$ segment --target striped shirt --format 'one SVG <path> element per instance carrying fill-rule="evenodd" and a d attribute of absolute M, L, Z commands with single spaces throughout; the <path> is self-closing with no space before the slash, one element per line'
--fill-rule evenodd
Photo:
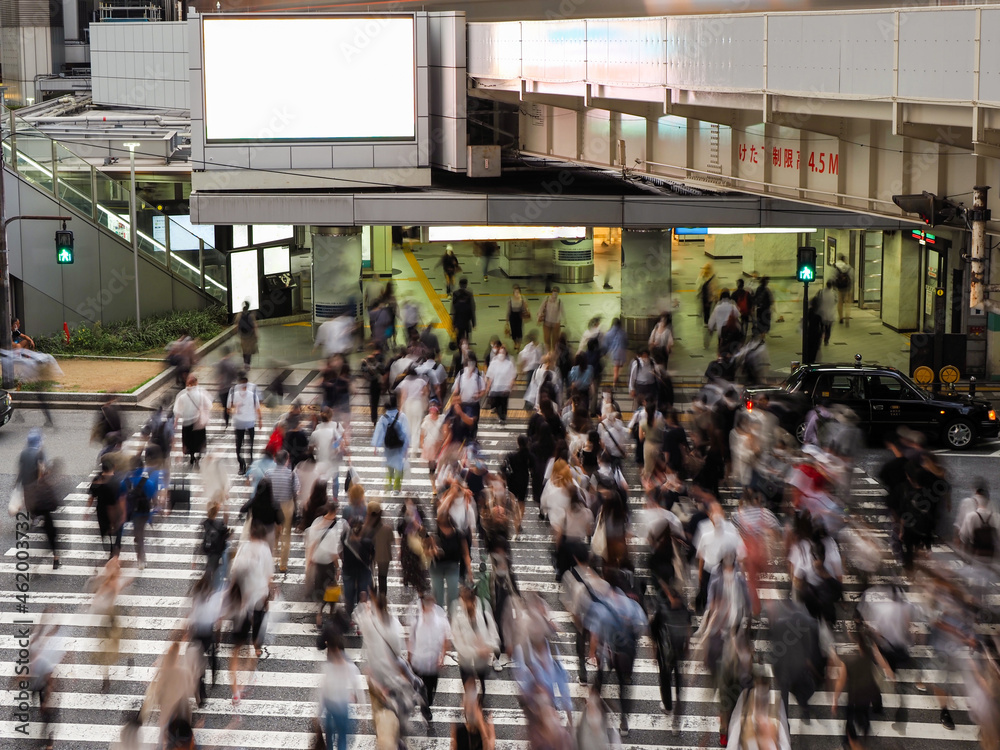
<path fill-rule="evenodd" d="M 298 476 L 287 466 L 277 466 L 268 473 L 268 475 L 272 483 L 273 501 L 279 504 L 285 502 L 294 500 L 299 490 L 300 485 Z"/>

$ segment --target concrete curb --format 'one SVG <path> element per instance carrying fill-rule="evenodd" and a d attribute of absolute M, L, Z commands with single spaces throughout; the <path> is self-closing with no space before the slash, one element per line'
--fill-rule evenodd
<path fill-rule="evenodd" d="M 42 394 L 49 409 L 63 409 L 84 408 L 105 402 L 109 398 L 116 398 L 121 408 L 129 410 L 146 408 L 139 404 L 161 388 L 173 378 L 173 368 L 167 368 L 131 393 L 97 393 L 75 392 L 11 392 L 15 407 L 38 408 L 42 406 L 42 399 L 37 394 Z M 201 357 L 217 348 L 230 339 L 235 333 L 235 326 L 230 326 L 215 337 L 197 348 L 197 354 Z"/>

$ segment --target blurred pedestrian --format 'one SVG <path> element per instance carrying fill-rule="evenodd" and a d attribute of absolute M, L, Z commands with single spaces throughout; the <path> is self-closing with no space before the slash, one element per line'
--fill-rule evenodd
<path fill-rule="evenodd" d="M 255 312 L 250 310 L 250 300 L 245 300 L 235 322 L 243 357 L 244 369 L 249 369 L 253 355 L 258 353 L 258 324 Z"/>
<path fill-rule="evenodd" d="M 181 427 L 183 453 L 189 456 L 191 466 L 197 465 L 206 448 L 207 427 L 211 414 L 212 400 L 206 391 L 198 385 L 198 379 L 192 375 L 187 378 L 186 387 L 180 391 L 175 399 L 173 409 L 175 421 L 175 431 L 177 426 Z"/>

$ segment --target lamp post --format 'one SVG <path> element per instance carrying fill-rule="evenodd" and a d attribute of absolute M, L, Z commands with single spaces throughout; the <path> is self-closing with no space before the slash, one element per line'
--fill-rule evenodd
<path fill-rule="evenodd" d="M 10 310 L 10 283 L 8 257 L 8 252 L 5 227 L 3 226 L 5 214 L 5 192 L 4 187 L 6 166 L 0 149 L 0 350 L 10 352 L 12 348 L 12 338 Z M 0 379 L 4 388 L 13 388 L 12 358 L 11 367 L 4 366 Z M 6 108 L 5 97 L 7 86 L 0 86 L 0 113 L 6 116 Z M 16 159 L 13 143 L 10 148 L 12 161 Z"/>
<path fill-rule="evenodd" d="M 141 329 L 140 296 L 138 261 L 137 207 L 136 198 L 135 159 L 135 149 L 141 145 L 139 142 L 127 142 L 122 144 L 129 149 L 130 155 L 130 229 L 134 266 L 135 290 L 136 318 L 137 329 Z"/>

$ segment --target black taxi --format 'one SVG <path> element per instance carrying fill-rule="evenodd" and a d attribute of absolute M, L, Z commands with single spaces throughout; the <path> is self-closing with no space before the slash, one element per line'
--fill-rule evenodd
<path fill-rule="evenodd" d="M 781 423 L 801 441 L 805 426 L 805 414 L 816 404 L 838 404 L 849 408 L 857 415 L 860 427 L 875 435 L 903 426 L 920 431 L 936 438 L 952 449 L 966 449 L 982 439 L 996 438 L 1000 432 L 1000 427 L 994 407 L 987 401 L 962 394 L 933 394 L 924 390 L 903 373 L 891 367 L 858 363 L 851 364 L 815 364 L 798 366 L 780 388 L 747 388 L 745 408 L 752 409 L 761 396 L 767 395 L 783 416 Z"/>

